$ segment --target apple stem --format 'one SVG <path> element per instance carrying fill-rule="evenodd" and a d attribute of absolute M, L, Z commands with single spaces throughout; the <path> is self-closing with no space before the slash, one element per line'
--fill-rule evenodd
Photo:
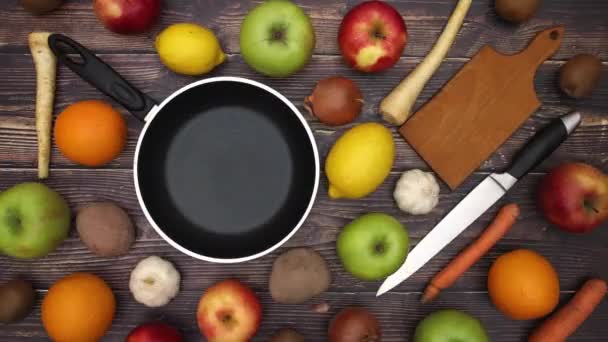
<path fill-rule="evenodd" d="M 381 243 L 377 243 L 375 246 L 375 250 L 378 254 L 382 254 L 384 251 L 384 245 Z"/>
<path fill-rule="evenodd" d="M 286 35 L 285 32 L 286 27 L 282 25 L 274 26 L 271 30 L 271 37 L 272 41 L 279 42 L 285 42 Z"/>
<path fill-rule="evenodd" d="M 22 221 L 19 216 L 17 212 L 13 210 L 8 210 L 6 214 L 6 217 L 8 222 L 8 226 L 10 230 L 14 233 L 19 232 L 22 227 Z"/>
<path fill-rule="evenodd" d="M 372 38 L 384 40 L 386 37 L 386 36 L 381 23 L 376 23 L 373 27 L 371 34 Z"/>
<path fill-rule="evenodd" d="M 594 205 L 592 201 L 586 200 L 585 200 L 583 204 L 585 208 L 589 209 L 587 210 L 591 210 L 598 215 L 599 211 Z"/>
<path fill-rule="evenodd" d="M 220 313 L 219 319 L 222 323 L 229 324 L 233 324 L 234 320 L 233 321 L 233 316 L 229 313 L 222 313 L 221 315 Z"/>

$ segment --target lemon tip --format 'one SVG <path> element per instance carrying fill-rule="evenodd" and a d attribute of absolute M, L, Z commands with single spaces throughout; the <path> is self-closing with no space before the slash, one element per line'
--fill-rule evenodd
<path fill-rule="evenodd" d="M 342 197 L 342 195 L 339 190 L 338 190 L 333 186 L 331 185 L 330 184 L 328 193 L 330 198 L 334 199 L 338 199 Z"/>
<path fill-rule="evenodd" d="M 218 53 L 217 64 L 215 65 L 218 65 L 224 62 L 226 58 L 226 54 L 220 49 Z"/>

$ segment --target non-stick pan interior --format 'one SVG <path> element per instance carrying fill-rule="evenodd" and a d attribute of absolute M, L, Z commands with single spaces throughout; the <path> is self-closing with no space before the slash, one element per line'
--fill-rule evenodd
<path fill-rule="evenodd" d="M 218 81 L 199 85 L 183 92 L 165 105 L 151 123 L 141 143 L 137 167 L 139 187 L 145 207 L 156 224 L 170 239 L 193 253 L 210 258 L 233 259 L 248 257 L 267 250 L 281 241 L 296 227 L 308 208 L 315 188 L 317 164 L 313 144 L 304 125 L 286 103 L 266 90 L 250 84 L 234 81 Z"/>

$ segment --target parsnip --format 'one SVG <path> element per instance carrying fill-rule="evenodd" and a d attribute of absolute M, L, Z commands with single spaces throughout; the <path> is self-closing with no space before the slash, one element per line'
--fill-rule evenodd
<path fill-rule="evenodd" d="M 51 33 L 47 32 L 33 32 L 29 34 L 29 45 L 36 70 L 37 76 L 36 109 L 36 128 L 38 139 L 38 177 L 41 179 L 47 178 L 49 174 L 49 168 L 51 145 L 51 135 L 52 119 L 54 104 L 57 62 L 54 54 L 48 46 L 48 38 Z"/>
<path fill-rule="evenodd" d="M 384 119 L 388 122 L 395 125 L 402 125 L 406 120 L 420 93 L 441 64 L 452 45 L 463 23 L 465 17 L 471 5 L 472 0 L 460 0 L 448 21 L 445 28 L 432 49 L 424 59 L 380 104 L 380 112 Z"/>

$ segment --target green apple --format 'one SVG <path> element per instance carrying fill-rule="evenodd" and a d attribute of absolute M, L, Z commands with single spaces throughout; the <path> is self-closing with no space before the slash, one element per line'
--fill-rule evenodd
<path fill-rule="evenodd" d="M 370 213 L 357 218 L 344 227 L 338 238 L 337 245 L 337 252 L 346 270 L 359 279 L 368 280 L 378 280 L 386 277 L 395 272 L 403 263 L 407 256 L 409 248 L 409 238 L 408 233 L 401 223 L 391 216 L 380 213 Z"/>
<path fill-rule="evenodd" d="M 313 27 L 309 18 L 302 9 L 289 0 L 270 0 L 259 5 L 249 12 L 241 25 L 240 40 L 241 53 L 245 61 L 255 70 L 265 75 L 275 77 L 283 77 L 288 76 L 302 69 L 310 59 L 315 45 L 315 35 Z"/>
<path fill-rule="evenodd" d="M 455 310 L 442 310 L 431 314 L 421 321 L 417 326 L 414 337 L 414 342 L 488 342 L 489 338 L 484 328 L 479 320 L 463 312 Z"/>
<path fill-rule="evenodd" d="M 70 210 L 65 200 L 57 193 L 41 183 L 29 182 L 13 186 L 0 194 L 0 252 L 9 256 L 26 259 L 43 257 L 54 250 L 67 237 L 70 226 Z"/>

